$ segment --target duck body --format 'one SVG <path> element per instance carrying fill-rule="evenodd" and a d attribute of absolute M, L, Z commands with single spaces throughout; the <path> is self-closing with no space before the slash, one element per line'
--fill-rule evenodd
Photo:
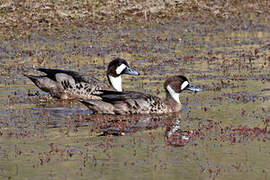
<path fill-rule="evenodd" d="M 90 100 L 91 101 L 79 100 L 95 113 L 108 114 L 161 114 L 169 112 L 171 112 L 171 108 L 169 108 L 169 105 L 165 103 L 158 97 L 149 94 L 145 94 L 140 92 L 130 91 L 120 92 L 114 91 L 100 90 L 101 94 L 98 96 L 101 97 L 102 101 L 98 100 L 94 101 Z"/>
<path fill-rule="evenodd" d="M 92 95 L 96 90 L 110 88 L 107 84 L 101 82 L 97 79 L 91 76 L 87 76 L 79 73 L 77 72 L 64 70 L 54 69 L 48 69 L 40 68 L 36 70 L 38 70 L 47 74 L 47 75 L 42 76 L 24 75 L 27 77 L 38 87 L 42 90 L 49 93 L 51 96 L 56 98 L 63 99 L 85 98 L 90 99 L 94 99 L 99 97 L 92 96 Z"/>
<path fill-rule="evenodd" d="M 74 71 L 55 69 L 38 68 L 37 70 L 47 74 L 42 76 L 24 75 L 27 77 L 38 87 L 42 90 L 49 93 L 53 97 L 61 99 L 72 99 L 76 98 L 91 99 L 100 99 L 99 97 L 92 94 L 98 94 L 97 90 L 106 89 L 114 89 L 118 91 L 122 91 L 122 83 L 121 74 L 139 75 L 140 74 L 130 68 L 125 60 L 118 58 L 112 61 L 111 61 L 108 67 L 107 74 L 108 79 L 110 84 L 112 88 L 108 85 L 100 81 L 96 78 L 92 76 L 88 76 Z"/>
<path fill-rule="evenodd" d="M 199 91 L 199 89 L 194 89 L 187 80 L 184 76 L 172 76 L 165 81 L 164 86 L 166 90 L 166 97 L 164 101 L 158 97 L 149 94 L 145 94 L 141 92 L 129 91 L 121 92 L 104 90 L 100 90 L 98 95 L 102 100 L 86 100 L 80 99 L 78 100 L 87 106 L 87 107 L 95 113 L 108 114 L 161 114 L 177 112 L 181 111 L 182 107 L 179 98 L 179 93 L 184 90 L 190 88 L 191 91 L 192 87 L 194 91 Z"/>

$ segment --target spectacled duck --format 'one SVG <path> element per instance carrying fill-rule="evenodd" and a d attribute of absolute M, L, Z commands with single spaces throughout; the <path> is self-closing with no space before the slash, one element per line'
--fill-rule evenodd
<path fill-rule="evenodd" d="M 98 95 L 102 100 L 93 100 L 77 99 L 85 105 L 91 110 L 95 113 L 108 114 L 158 114 L 171 113 L 181 111 L 182 106 L 179 97 L 180 93 L 185 90 L 195 91 L 196 92 L 201 91 L 201 89 L 196 87 L 190 83 L 186 77 L 181 75 L 177 76 L 172 76 L 167 79 L 164 84 L 164 88 L 166 92 L 166 97 L 163 101 L 158 97 L 149 94 L 145 94 L 141 92 L 129 91 L 121 92 L 105 90 L 100 90 Z"/>
<path fill-rule="evenodd" d="M 53 97 L 61 99 L 72 99 L 76 98 L 93 99 L 101 99 L 93 94 L 98 93 L 95 91 L 102 89 L 112 89 L 108 85 L 102 82 L 93 76 L 89 76 L 81 74 L 82 73 L 67 70 L 53 69 L 38 68 L 37 70 L 42 72 L 47 75 L 37 76 L 23 74 L 27 77 L 38 87 L 42 90 L 49 93 Z M 134 75 L 139 75 L 139 73 L 134 70 L 130 68 L 126 60 L 118 58 L 116 58 L 109 63 L 107 70 L 107 77 L 110 85 L 117 91 L 122 92 L 122 80 L 121 75 L 125 74 Z"/>

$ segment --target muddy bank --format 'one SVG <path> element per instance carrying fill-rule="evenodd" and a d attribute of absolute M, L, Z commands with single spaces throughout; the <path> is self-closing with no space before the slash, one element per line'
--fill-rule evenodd
<path fill-rule="evenodd" d="M 250 28 L 254 21 L 269 21 L 269 1 L 265 0 L 261 1 L 216 1 L 212 2 L 203 0 L 198 2 L 194 0 L 190 1 L 183 0 L 175 1 L 168 0 L 164 1 L 118 1 L 114 0 L 109 2 L 97 1 L 45 1 L 41 0 L 35 1 L 18 1 L 4 0 L 0 6 L 0 38 L 8 40 L 19 39 L 27 40 L 39 37 L 40 35 L 43 37 L 74 38 L 78 37 L 82 33 L 91 33 L 92 29 L 101 31 L 114 26 L 128 26 L 141 25 L 162 24 L 177 20 L 178 21 L 197 21 L 203 24 L 209 24 L 227 21 L 232 26 L 228 29 Z M 243 19 L 247 19 L 247 22 L 241 27 L 243 23 Z M 245 16 L 253 16 L 250 18 L 245 18 Z M 259 17 L 258 19 L 252 17 Z"/>

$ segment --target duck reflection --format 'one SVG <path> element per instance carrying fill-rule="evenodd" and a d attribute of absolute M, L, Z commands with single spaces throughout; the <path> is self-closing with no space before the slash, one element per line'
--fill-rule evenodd
<path fill-rule="evenodd" d="M 171 121 L 171 124 L 167 124 L 166 128 L 165 133 L 164 139 L 165 141 L 168 145 L 177 146 L 183 146 L 189 143 L 194 134 L 193 131 L 186 131 L 181 129 L 181 119 L 179 118 L 175 118 L 175 119 Z"/>
<path fill-rule="evenodd" d="M 91 114 L 93 113 L 83 106 L 80 106 L 80 103 L 73 103 L 59 100 L 59 101 L 48 102 L 39 106 L 41 107 L 33 108 L 32 110 L 35 114 L 48 117 L 45 123 L 43 122 L 47 128 L 58 128 L 67 127 L 77 131 L 79 127 L 83 127 L 88 126 L 90 132 L 94 132 L 101 136 L 113 135 L 120 136 L 126 135 L 140 131 L 152 130 L 160 128 L 165 130 L 164 136 L 164 140 L 166 144 L 174 146 L 183 146 L 189 143 L 193 133 L 192 131 L 188 131 L 182 130 L 181 125 L 181 113 L 177 112 L 178 113 L 161 114 L 163 115 L 153 114 L 119 115 Z M 44 117 L 40 117 L 40 119 L 44 119 Z"/>
<path fill-rule="evenodd" d="M 126 135 L 130 133 L 134 133 L 140 131 L 157 129 L 160 128 L 165 129 L 164 138 L 165 142 L 169 145 L 178 146 L 183 146 L 188 144 L 193 134 L 193 131 L 188 131 L 182 130 L 180 125 L 181 121 L 181 114 L 177 113 L 161 115 L 139 115 L 127 116 L 121 115 L 123 116 L 115 115 L 93 115 L 90 117 L 90 121 L 95 122 L 95 129 L 101 132 L 101 136 L 110 135 Z"/>

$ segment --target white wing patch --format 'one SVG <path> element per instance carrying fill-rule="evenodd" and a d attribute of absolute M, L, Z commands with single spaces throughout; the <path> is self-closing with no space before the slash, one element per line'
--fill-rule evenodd
<path fill-rule="evenodd" d="M 184 90 L 188 85 L 189 84 L 188 81 L 184 81 L 181 86 L 181 90 Z"/>
<path fill-rule="evenodd" d="M 168 85 L 167 88 L 168 91 L 173 98 L 177 103 L 181 104 L 179 97 L 179 93 L 177 93 L 172 89 L 170 85 Z"/>
<path fill-rule="evenodd" d="M 110 76 L 108 76 L 111 83 L 113 87 L 113 88 L 120 92 L 122 92 L 122 80 L 121 76 L 115 77 L 108 75 Z"/>
<path fill-rule="evenodd" d="M 116 68 L 116 71 L 117 75 L 121 74 L 123 70 L 127 67 L 125 64 L 122 64 Z"/>

